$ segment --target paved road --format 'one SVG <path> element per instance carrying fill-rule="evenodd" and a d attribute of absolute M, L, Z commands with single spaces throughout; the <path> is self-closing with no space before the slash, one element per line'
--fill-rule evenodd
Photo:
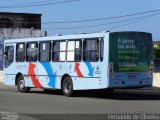
<path fill-rule="evenodd" d="M 29 120 L 28 116 L 29 117 L 35 118 L 41 115 L 37 116 L 33 114 L 115 114 L 122 113 L 126 114 L 127 113 L 132 114 L 136 113 L 145 114 L 151 113 L 158 114 L 160 113 L 160 89 L 156 88 L 135 89 L 133 90 L 116 90 L 114 95 L 110 96 L 101 96 L 97 95 L 95 91 L 87 94 L 86 92 L 76 97 L 66 97 L 62 95 L 60 91 L 54 91 L 49 93 L 45 93 L 41 90 L 37 90 L 33 89 L 30 93 L 19 93 L 15 87 L 10 87 L 2 85 L 0 85 L 0 112 L 10 112 L 18 114 L 27 114 L 27 115 L 22 116 Z"/>

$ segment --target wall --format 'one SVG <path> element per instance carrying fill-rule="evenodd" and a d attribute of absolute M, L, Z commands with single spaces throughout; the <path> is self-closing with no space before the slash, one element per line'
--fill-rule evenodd
<path fill-rule="evenodd" d="M 156 87 L 160 87 L 160 73 L 153 73 L 153 86 Z"/>
<path fill-rule="evenodd" d="M 0 12 L 0 70 L 4 70 L 3 69 L 3 46 L 4 40 L 9 39 L 15 39 L 24 38 L 37 37 L 41 36 L 41 14 L 20 13 L 16 13 Z M 0 81 L 2 81 L 2 72 L 0 71 Z"/>

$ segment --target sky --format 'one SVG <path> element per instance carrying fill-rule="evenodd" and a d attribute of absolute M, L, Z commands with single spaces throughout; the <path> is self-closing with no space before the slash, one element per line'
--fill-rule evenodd
<path fill-rule="evenodd" d="M 1 12 L 5 12 L 28 13 L 35 13 L 42 14 L 42 30 L 47 31 L 49 36 L 60 34 L 64 35 L 69 34 L 89 33 L 100 32 L 105 30 L 113 32 L 118 31 L 139 31 L 148 32 L 152 33 L 153 39 L 155 41 L 160 40 L 160 4 L 160 0 L 75 0 L 77 1 L 71 0 L 1 0 L 0 9 Z M 30 7 L 25 7 L 7 8 L 3 8 L 5 6 L 16 5 L 28 6 Z M 69 22 L 70 23 L 61 23 L 43 24 L 49 22 Z M 114 18 L 112 17 L 123 16 L 126 15 L 131 15 L 133 16 L 123 17 Z M 38 4 L 46 4 L 39 6 L 33 6 Z M 133 15 L 131 14 L 143 13 L 138 15 Z M 149 12 L 146 11 L 155 11 L 153 12 Z M 85 21 L 89 19 L 91 21 Z M 77 22 L 72 22 L 76 20 Z M 80 23 L 79 21 L 84 21 Z M 145 15 L 143 12 L 146 12 Z"/>

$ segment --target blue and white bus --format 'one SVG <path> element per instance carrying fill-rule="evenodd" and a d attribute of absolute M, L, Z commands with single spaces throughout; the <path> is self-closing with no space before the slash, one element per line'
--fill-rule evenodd
<path fill-rule="evenodd" d="M 53 89 L 61 89 L 65 96 L 72 96 L 76 90 L 86 90 L 99 89 L 112 90 L 116 88 L 144 87 L 152 85 L 152 70 L 153 72 L 152 63 L 152 36 L 150 33 L 142 32 L 129 32 L 107 32 L 88 34 L 67 35 L 63 36 L 42 37 L 36 38 L 26 38 L 22 39 L 6 40 L 4 44 L 5 46 L 4 78 L 5 84 L 10 85 L 16 85 L 19 91 L 24 93 L 29 91 L 31 87 L 32 88 Z"/>

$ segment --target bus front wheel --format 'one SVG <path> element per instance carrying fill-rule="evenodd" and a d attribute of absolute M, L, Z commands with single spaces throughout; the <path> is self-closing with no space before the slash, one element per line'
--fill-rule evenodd
<path fill-rule="evenodd" d="M 65 96 L 69 97 L 73 96 L 73 85 L 72 80 L 69 76 L 65 78 L 64 78 L 63 82 L 62 86 L 63 85 L 62 87 L 63 93 Z"/>
<path fill-rule="evenodd" d="M 25 87 L 25 83 L 24 79 L 22 75 L 21 74 L 18 78 L 17 83 L 17 87 L 19 92 L 24 93 L 28 92 L 30 89 L 29 87 Z"/>

